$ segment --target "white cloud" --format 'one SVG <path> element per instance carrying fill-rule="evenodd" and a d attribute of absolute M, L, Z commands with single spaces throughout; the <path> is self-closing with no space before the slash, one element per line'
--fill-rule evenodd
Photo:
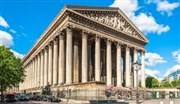
<path fill-rule="evenodd" d="M 177 50 L 173 52 L 172 53 L 173 57 L 175 58 L 178 63 L 180 63 L 180 49 L 178 50 Z"/>
<path fill-rule="evenodd" d="M 14 33 L 15 35 L 16 31 L 12 29 L 11 29 L 10 28 L 10 32 Z"/>
<path fill-rule="evenodd" d="M 112 7 L 118 7 L 131 19 L 140 30 L 147 34 L 150 33 L 156 33 L 160 34 L 164 32 L 166 32 L 170 30 L 170 27 L 166 25 L 160 24 L 157 23 L 155 19 L 152 15 L 148 15 L 144 13 L 140 13 L 139 15 L 135 15 L 135 13 L 140 7 L 138 5 L 138 1 L 136 0 L 116 0 L 109 6 Z"/>
<path fill-rule="evenodd" d="M 161 12 L 161 14 L 167 13 L 169 17 L 170 16 L 173 14 L 172 11 L 180 6 L 180 3 L 178 2 L 171 2 L 171 3 L 166 0 L 148 0 L 147 3 L 148 4 L 153 3 L 157 5 L 156 11 L 157 10 L 159 12 Z"/>
<path fill-rule="evenodd" d="M 24 57 L 24 54 L 21 54 L 16 51 L 11 49 L 11 52 L 13 52 L 13 54 L 17 57 L 21 59 Z"/>
<path fill-rule="evenodd" d="M 154 17 L 153 16 L 142 13 L 140 13 L 137 17 L 136 15 L 133 19 L 135 20 L 133 20 L 136 25 L 137 25 L 139 29 L 145 33 L 156 33 L 161 34 L 162 32 L 166 32 L 170 30 L 170 27 L 169 26 L 165 26 L 161 24 L 159 24 L 156 22 Z"/>
<path fill-rule="evenodd" d="M 0 44 L 4 45 L 8 47 L 9 47 L 14 44 L 13 39 L 14 38 L 10 35 L 12 34 L 10 34 L 5 31 L 0 30 Z"/>
<path fill-rule="evenodd" d="M 158 64 L 166 63 L 167 62 L 163 57 L 156 53 L 151 53 L 149 52 L 145 54 L 145 65 L 148 66 L 154 66 Z"/>
<path fill-rule="evenodd" d="M 146 69 L 146 75 L 152 76 L 156 78 L 158 78 L 156 77 L 161 74 L 160 73 L 158 70 L 154 70 Z"/>
<path fill-rule="evenodd" d="M 5 28 L 9 27 L 9 26 L 5 19 L 1 16 L 0 17 L 0 26 L 5 27 Z"/>
<path fill-rule="evenodd" d="M 171 16 L 172 15 L 172 11 L 177 8 L 179 7 L 180 3 L 178 2 L 171 3 L 166 0 L 162 1 L 161 1 L 157 3 L 157 11 L 161 12 L 163 14 L 165 12 L 169 15 L 167 16 Z"/>
<path fill-rule="evenodd" d="M 112 7 L 119 7 L 128 17 L 132 17 L 136 14 L 134 14 L 137 9 L 138 11 L 138 1 L 136 0 L 114 0 L 114 2 L 109 6 Z"/>
<path fill-rule="evenodd" d="M 180 70 L 180 64 L 176 64 L 178 65 L 175 65 L 169 69 L 168 69 L 164 75 L 164 77 L 165 77 L 174 72 L 178 70 Z"/>

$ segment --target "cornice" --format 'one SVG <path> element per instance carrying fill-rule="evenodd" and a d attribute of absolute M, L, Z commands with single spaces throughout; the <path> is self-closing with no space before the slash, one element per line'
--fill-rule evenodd
<path fill-rule="evenodd" d="M 96 25 L 94 24 L 99 25 L 102 27 L 106 27 L 107 29 L 105 30 L 109 29 L 107 30 L 115 31 L 120 34 L 121 33 L 131 38 L 133 38 L 142 42 L 145 44 L 147 44 L 147 41 L 145 41 L 141 39 L 136 38 L 131 35 L 128 34 L 128 33 L 121 31 L 118 30 L 113 28 L 114 27 L 111 27 L 102 23 L 92 19 L 93 18 L 89 18 L 82 14 L 75 11 L 71 10 L 68 9 L 68 11 L 72 12 L 68 15 L 72 16 L 76 16 L 75 15 L 79 18 L 81 19 L 78 19 L 74 18 L 75 21 L 75 19 L 78 20 L 80 22 L 82 22 L 82 20 L 86 20 L 91 22 L 95 25 L 94 26 Z M 96 27 L 93 28 L 98 29 Z M 144 36 L 142 33 L 143 37 L 144 37 Z M 91 26 L 93 26 L 92 24 Z M 145 37 L 144 39 L 146 39 Z"/>

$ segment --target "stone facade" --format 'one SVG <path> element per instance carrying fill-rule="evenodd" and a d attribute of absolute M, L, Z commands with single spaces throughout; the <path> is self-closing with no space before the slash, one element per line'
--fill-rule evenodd
<path fill-rule="evenodd" d="M 117 8 L 86 7 L 76 6 L 65 6 L 61 12 L 57 16 L 50 25 L 45 31 L 37 42 L 29 52 L 23 59 L 23 66 L 27 76 L 24 82 L 20 84 L 20 91 L 26 90 L 28 92 L 40 92 L 42 88 L 49 84 L 51 85 L 52 90 L 60 89 L 65 88 L 100 88 L 107 85 L 112 85 L 116 86 L 120 88 L 133 88 L 137 86 L 135 74 L 132 67 L 132 63 L 139 60 L 142 64 L 141 69 L 141 86 L 145 88 L 145 66 L 144 64 L 145 46 L 148 42 L 147 38 L 143 35 L 133 23 Z M 139 53 L 140 58 L 137 57 Z"/>

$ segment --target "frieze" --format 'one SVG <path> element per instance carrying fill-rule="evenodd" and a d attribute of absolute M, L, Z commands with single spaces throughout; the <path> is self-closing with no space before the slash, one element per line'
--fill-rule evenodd
<path fill-rule="evenodd" d="M 135 37 L 142 39 L 143 38 L 140 38 L 139 33 L 136 31 L 135 30 L 122 16 L 116 13 L 117 14 L 113 13 L 100 13 L 89 11 L 91 12 L 79 12 L 81 13 L 87 17 L 88 17 L 94 20 L 109 26 L 114 28 L 120 31 L 122 31 L 129 34 L 130 35 L 134 36 Z"/>

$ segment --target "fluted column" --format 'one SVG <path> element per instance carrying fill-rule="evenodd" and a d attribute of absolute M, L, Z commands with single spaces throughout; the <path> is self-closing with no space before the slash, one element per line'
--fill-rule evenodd
<path fill-rule="evenodd" d="M 100 81 L 100 37 L 98 36 L 96 36 L 95 43 L 95 81 Z"/>
<path fill-rule="evenodd" d="M 52 53 L 53 55 L 52 50 L 53 52 L 52 48 L 52 44 L 50 41 L 48 48 L 49 46 L 49 50 L 47 51 L 49 51 L 48 56 L 48 82 L 51 86 L 52 85 L 53 79 L 53 67 L 52 66 L 53 62 L 52 57 L 53 59 Z"/>
<path fill-rule="evenodd" d="M 141 87 L 145 88 L 145 58 L 144 60 L 145 55 L 145 51 L 141 51 Z"/>
<path fill-rule="evenodd" d="M 122 86 L 122 71 L 121 67 L 122 69 L 121 62 L 121 45 L 118 43 L 117 42 L 116 49 L 117 52 L 116 55 L 117 53 L 116 58 L 117 58 L 116 62 L 116 66 L 117 80 L 117 86 L 120 87 Z"/>
<path fill-rule="evenodd" d="M 65 75 L 64 76 L 65 73 L 65 64 L 64 66 L 65 62 L 65 59 L 64 61 L 65 55 L 64 57 L 65 53 L 64 55 L 65 50 L 63 49 L 65 49 L 64 46 L 64 34 L 62 33 L 60 33 L 59 40 L 59 73 L 58 77 L 59 75 L 58 79 L 59 77 L 58 84 L 62 85 L 63 83 L 64 85 L 64 81 L 65 77 L 64 79 Z"/>
<path fill-rule="evenodd" d="M 26 89 L 30 88 L 29 87 L 29 72 L 30 66 L 30 62 L 29 62 L 26 73 L 27 77 L 26 75 L 27 81 L 26 85 L 27 85 Z"/>
<path fill-rule="evenodd" d="M 75 37 L 74 40 L 74 50 L 73 54 L 74 52 L 73 59 L 73 67 L 74 65 L 73 69 L 74 70 L 73 73 L 74 71 L 73 75 L 74 74 L 73 78 L 73 82 L 76 83 L 80 82 L 79 81 L 79 67 L 80 69 L 79 64 L 79 42 L 78 37 Z"/>
<path fill-rule="evenodd" d="M 125 81 L 126 79 L 125 85 L 126 87 L 130 87 L 130 61 L 129 63 L 130 55 L 130 49 L 127 45 L 126 47 L 126 51 L 125 64 L 125 68 L 126 72 L 125 70 L 126 74 L 126 78 Z"/>
<path fill-rule="evenodd" d="M 34 79 L 33 87 L 35 87 L 36 81 L 36 55 L 34 58 L 34 77 L 33 75 Z"/>
<path fill-rule="evenodd" d="M 37 67 L 38 69 L 37 65 L 38 67 L 37 62 L 37 54 L 35 57 L 35 83 L 34 87 L 37 87 Z"/>
<path fill-rule="evenodd" d="M 29 80 L 30 86 L 28 87 L 32 88 L 32 80 L 33 76 L 32 78 L 33 66 L 33 59 L 31 59 L 31 64 L 30 77 L 30 82 Z"/>
<path fill-rule="evenodd" d="M 58 63 L 58 40 L 56 37 L 53 42 L 53 48 L 54 46 L 53 55 L 53 85 L 57 85 L 58 84 L 58 80 L 57 76 L 58 72 L 58 65 L 57 67 Z"/>
<path fill-rule="evenodd" d="M 67 27 L 66 32 L 66 84 L 71 84 L 72 82 L 72 29 L 71 31 L 72 28 L 71 27 Z"/>
<path fill-rule="evenodd" d="M 133 62 L 134 64 L 137 60 L 138 61 L 137 49 L 135 48 L 134 47 L 133 54 Z M 134 68 L 133 69 L 134 82 L 133 80 L 134 84 L 134 88 L 136 88 L 138 84 L 135 82 L 137 82 L 136 79 L 136 72 Z"/>
<path fill-rule="evenodd" d="M 40 55 L 41 55 L 41 76 L 40 78 L 41 88 L 44 84 L 44 51 L 43 49 Z"/>
<path fill-rule="evenodd" d="M 106 65 L 107 77 L 107 85 L 112 85 L 112 60 L 111 47 L 111 41 L 109 40 L 107 40 L 106 45 L 107 45 L 106 48 L 106 52 L 107 52 L 106 56 L 107 60 L 106 58 L 106 63 L 107 67 Z"/>
<path fill-rule="evenodd" d="M 41 76 L 40 77 L 41 69 L 41 56 L 39 52 L 38 57 L 38 72 L 37 76 L 38 80 L 37 86 L 40 87 L 40 82 L 41 78 L 40 80 Z"/>
<path fill-rule="evenodd" d="M 35 80 L 36 78 L 36 84 L 35 82 L 37 88 L 38 86 L 38 55 L 36 55 L 36 76 Z"/>
<path fill-rule="evenodd" d="M 35 69 L 34 64 L 34 57 L 32 60 L 32 88 L 34 88 L 34 83 L 35 75 L 34 77 L 35 73 L 34 71 L 35 71 L 34 67 Z"/>
<path fill-rule="evenodd" d="M 36 55 L 34 58 L 34 74 L 33 78 L 34 76 L 34 81 L 33 88 L 35 88 L 36 80 Z"/>
<path fill-rule="evenodd" d="M 87 82 L 88 74 L 87 76 L 88 62 L 87 58 L 88 60 L 87 56 L 88 58 L 87 49 L 88 49 L 87 44 L 87 33 L 83 32 L 82 35 L 82 65 L 81 63 L 82 67 L 82 82 Z"/>
<path fill-rule="evenodd" d="M 45 47 L 44 52 L 44 85 L 45 87 L 48 83 L 48 49 L 49 48 Z"/>

